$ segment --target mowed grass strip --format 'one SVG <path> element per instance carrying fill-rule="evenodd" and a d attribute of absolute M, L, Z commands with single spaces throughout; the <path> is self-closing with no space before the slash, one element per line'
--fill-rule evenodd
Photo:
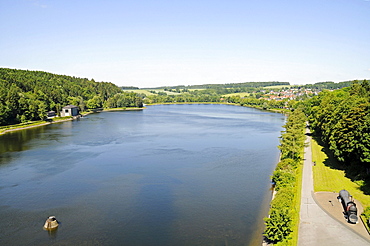
<path fill-rule="evenodd" d="M 286 88 L 290 88 L 293 86 L 289 85 L 276 85 L 274 86 L 267 86 L 262 88 L 267 89 L 279 89 Z"/>
<path fill-rule="evenodd" d="M 222 95 L 224 97 L 238 96 L 243 97 L 248 97 L 251 93 L 244 92 L 240 92 L 238 93 L 233 93 Z"/>
<path fill-rule="evenodd" d="M 296 180 L 297 179 L 296 195 L 293 201 L 292 201 L 294 205 L 294 212 L 296 215 L 293 220 L 292 222 L 294 226 L 293 229 L 293 231 L 291 235 L 292 239 L 290 242 L 290 245 L 298 245 L 298 241 L 299 223 L 300 216 L 299 214 L 301 202 L 302 179 L 302 171 L 303 167 L 302 164 L 298 167 L 297 172 Z"/>
<path fill-rule="evenodd" d="M 335 192 L 339 193 L 340 190 L 344 189 L 348 191 L 356 200 L 360 201 L 364 208 L 370 206 L 370 196 L 365 194 L 361 191 L 360 186 L 345 176 L 345 172 L 342 170 L 334 169 L 324 165 L 324 162 L 328 162 L 333 161 L 322 151 L 323 147 L 318 144 L 315 140 L 311 140 L 312 152 L 312 161 L 316 162 L 316 166 L 313 166 L 314 190 L 315 192 L 322 191 Z"/>
<path fill-rule="evenodd" d="M 147 90 L 141 89 L 129 89 L 125 90 L 127 89 L 123 90 L 123 92 L 134 92 L 140 94 L 145 94 L 146 96 L 151 95 L 156 95 L 152 93 Z"/>

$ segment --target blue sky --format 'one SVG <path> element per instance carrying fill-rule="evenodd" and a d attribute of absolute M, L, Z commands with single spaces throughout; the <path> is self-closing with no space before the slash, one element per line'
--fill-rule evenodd
<path fill-rule="evenodd" d="M 169 85 L 188 85 L 212 83 L 235 83 L 253 81 L 286 81 L 292 84 L 304 84 L 325 81 L 339 81 L 370 78 L 370 0 L 225 0 L 193 0 L 179 1 L 173 0 L 131 1 L 121 0 L 0 0 L 0 67 L 4 67 L 44 71 L 109 82 L 124 86 L 151 87 Z"/>

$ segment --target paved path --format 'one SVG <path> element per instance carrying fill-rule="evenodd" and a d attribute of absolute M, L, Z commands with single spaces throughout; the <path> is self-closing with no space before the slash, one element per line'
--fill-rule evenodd
<path fill-rule="evenodd" d="M 345 246 L 352 245 L 360 246 L 364 245 L 369 246 L 370 242 L 359 235 L 341 223 L 331 217 L 318 206 L 313 198 L 313 185 L 312 162 L 311 145 L 305 148 L 305 158 L 303 170 L 301 200 L 300 219 L 298 243 L 298 246 L 305 246 L 334 245 L 336 246 L 341 245 Z M 308 144 L 312 138 L 307 137 Z"/>

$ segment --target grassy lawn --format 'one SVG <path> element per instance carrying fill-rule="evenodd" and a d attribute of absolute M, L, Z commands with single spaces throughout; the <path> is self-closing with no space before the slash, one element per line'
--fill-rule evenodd
<path fill-rule="evenodd" d="M 233 96 L 247 97 L 251 94 L 246 92 L 242 92 L 240 93 L 232 93 L 223 95 L 224 97 Z"/>
<path fill-rule="evenodd" d="M 135 89 L 137 90 L 122 90 L 125 92 L 134 92 L 140 94 L 145 94 L 146 96 L 151 95 L 155 95 L 147 90 L 139 89 Z"/>
<path fill-rule="evenodd" d="M 11 130 L 24 129 L 22 128 L 38 126 L 40 125 L 47 124 L 47 122 L 45 121 L 31 121 L 29 122 L 23 123 L 12 125 L 4 126 L 0 127 L 0 134 L 2 134 L 4 132 Z"/>
<path fill-rule="evenodd" d="M 190 91 L 197 91 L 206 90 L 202 88 L 203 89 L 187 89 Z"/>
<path fill-rule="evenodd" d="M 294 225 L 292 235 L 291 233 L 291 238 L 292 238 L 289 242 L 290 244 L 288 245 L 298 245 L 298 239 L 299 225 L 299 221 L 300 215 L 299 215 L 301 200 L 302 179 L 302 166 L 301 164 L 298 168 L 297 173 L 297 177 L 296 175 L 297 180 L 296 195 L 295 199 L 292 201 L 294 204 L 294 210 L 295 216 L 292 222 L 293 222 Z"/>
<path fill-rule="evenodd" d="M 288 88 L 292 87 L 289 85 L 278 85 L 274 86 L 270 86 L 262 87 L 265 89 L 277 89 Z"/>
<path fill-rule="evenodd" d="M 361 202 L 364 208 L 370 206 L 370 196 L 365 194 L 360 190 L 360 186 L 346 177 L 343 170 L 333 169 L 323 164 L 325 163 L 330 163 L 332 160 L 322 151 L 323 147 L 319 145 L 316 141 L 312 140 L 311 142 L 312 146 L 312 159 L 317 165 L 313 167 L 314 187 L 314 191 L 326 191 L 335 192 L 339 193 L 340 190 L 344 189 L 348 190 L 351 195 L 356 199 Z"/>
<path fill-rule="evenodd" d="M 6 133 L 6 132 L 10 131 L 26 129 L 27 128 L 40 126 L 49 124 L 53 122 L 57 122 L 62 121 L 71 120 L 74 118 L 70 116 L 67 117 L 56 117 L 52 119 L 45 121 L 47 120 L 31 121 L 27 122 L 13 125 L 1 126 L 0 129 L 0 134 Z"/>
<path fill-rule="evenodd" d="M 103 112 L 106 111 L 140 111 L 144 109 L 145 108 L 133 107 L 122 107 L 118 108 L 104 108 Z"/>

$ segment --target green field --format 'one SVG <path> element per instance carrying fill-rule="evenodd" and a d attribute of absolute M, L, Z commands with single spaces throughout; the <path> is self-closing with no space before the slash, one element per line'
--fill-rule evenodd
<path fill-rule="evenodd" d="M 251 94 L 246 92 L 242 92 L 240 93 L 232 93 L 223 95 L 223 97 L 230 97 L 234 96 L 247 97 Z"/>
<path fill-rule="evenodd" d="M 174 92 L 166 91 L 163 89 L 156 90 L 158 89 L 152 91 L 155 91 L 156 93 L 161 92 L 163 92 L 167 94 L 168 95 L 179 95 L 182 93 Z"/>
<path fill-rule="evenodd" d="M 155 95 L 147 90 L 137 89 L 135 90 L 122 90 L 125 92 L 134 92 L 140 94 L 145 94 L 146 96 L 151 95 Z"/>
<path fill-rule="evenodd" d="M 351 195 L 357 200 L 360 201 L 364 208 L 370 206 L 370 195 L 366 195 L 361 191 L 360 187 L 357 183 L 352 181 L 345 176 L 345 172 L 342 170 L 334 169 L 327 166 L 323 163 L 333 163 L 334 161 L 329 158 L 325 153 L 322 146 L 321 146 L 314 140 L 311 141 L 312 147 L 312 160 L 317 164 L 313 166 L 314 188 L 315 192 L 319 191 L 323 191 L 338 192 L 343 189 L 348 190 Z"/>
<path fill-rule="evenodd" d="M 262 88 L 269 89 L 277 89 L 288 88 L 292 87 L 289 85 L 278 85 L 274 86 L 267 86 Z"/>
<path fill-rule="evenodd" d="M 200 89 L 187 89 L 190 91 L 197 91 L 206 90 L 202 88 Z"/>

